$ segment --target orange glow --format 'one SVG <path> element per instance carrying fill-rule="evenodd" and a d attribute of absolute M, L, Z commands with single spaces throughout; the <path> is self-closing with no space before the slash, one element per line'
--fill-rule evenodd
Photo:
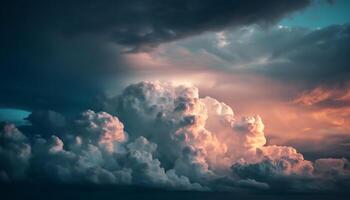
<path fill-rule="evenodd" d="M 249 74 L 240 72 L 236 73 L 222 70 L 214 70 L 208 66 L 212 65 L 213 58 L 208 56 L 205 52 L 199 52 L 196 56 L 195 60 L 191 60 L 193 56 L 185 49 L 173 46 L 174 57 L 167 57 L 162 55 L 169 52 L 169 48 L 160 48 L 150 53 L 143 53 L 131 54 L 126 56 L 128 62 L 136 69 L 137 79 L 132 81 L 147 80 L 153 80 L 170 81 L 184 83 L 198 87 L 200 92 L 200 97 L 210 96 L 226 103 L 233 109 L 234 113 L 241 116 L 255 114 L 259 114 L 262 118 L 265 125 L 265 134 L 268 139 L 268 143 L 275 144 L 282 144 L 288 140 L 297 139 L 309 139 L 318 140 L 328 135 L 339 134 L 348 134 L 350 131 L 350 89 L 349 84 L 343 88 L 329 88 L 321 86 L 315 88 L 309 91 L 304 91 L 296 86 L 272 80 L 262 76 Z"/>

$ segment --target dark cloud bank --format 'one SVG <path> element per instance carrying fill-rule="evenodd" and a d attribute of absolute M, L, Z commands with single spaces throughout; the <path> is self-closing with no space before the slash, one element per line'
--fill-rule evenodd
<path fill-rule="evenodd" d="M 199 34 L 203 32 L 219 30 L 228 27 L 258 23 L 264 25 L 273 23 L 291 12 L 305 7 L 310 4 L 310 0 L 286 1 L 202 1 L 195 0 L 185 1 L 122 1 L 37 1 L 33 2 L 16 0 L 2 2 L 1 11 L 1 22 L 2 26 L 1 39 L 1 64 L 0 72 L 2 76 L 0 84 L 1 97 L 0 106 L 22 108 L 30 110 L 39 109 L 53 109 L 63 111 L 81 110 L 91 104 L 91 98 L 100 92 L 106 78 L 125 76 L 129 70 L 120 55 L 123 52 L 148 51 L 162 43 Z"/>
<path fill-rule="evenodd" d="M 326 87 L 341 88 L 347 88 L 350 75 L 349 58 L 347 54 L 350 44 L 350 24 L 344 24 L 342 25 L 333 25 L 318 29 L 311 29 L 304 27 L 295 27 L 275 26 L 268 29 L 264 29 L 255 25 L 226 30 L 217 35 L 209 34 L 196 37 L 186 40 L 177 42 L 177 47 L 181 47 L 190 51 L 193 57 L 199 56 L 204 51 L 216 59 L 214 63 L 216 70 L 234 73 L 249 73 L 262 75 L 280 81 L 284 84 L 288 83 L 302 87 L 302 89 L 308 89 L 323 85 Z M 209 69 L 213 69 L 212 65 Z"/>
<path fill-rule="evenodd" d="M 107 80 L 124 78 L 133 72 L 123 60 L 123 53 L 135 53 L 141 51 L 150 51 L 161 44 L 212 31 L 218 31 L 228 28 L 258 24 L 265 27 L 276 22 L 294 11 L 299 10 L 311 4 L 311 1 L 194 1 L 123 1 L 75 2 L 39 1 L 34 2 L 20 1 L 8 1 L 3 4 L 1 22 L 4 26 L 1 36 L 0 73 L 4 75 L 0 81 L 0 106 L 19 108 L 30 110 L 43 109 L 51 109 L 63 112 L 76 112 L 89 108 L 94 102 L 94 98 L 103 91 Z M 301 28 L 286 28 L 276 31 L 255 31 L 251 36 L 247 28 L 225 33 L 230 45 L 222 49 L 218 49 L 205 37 L 203 41 L 195 39 L 186 45 L 191 50 L 204 49 L 223 60 L 214 69 L 224 66 L 246 65 L 258 58 L 265 57 L 266 63 L 243 68 L 244 72 L 262 74 L 283 81 L 292 81 L 303 84 L 310 88 L 318 84 L 340 84 L 349 77 L 347 49 L 349 48 L 349 24 L 332 26 L 312 31 Z M 249 43 L 239 43 L 237 38 L 249 37 Z"/>
<path fill-rule="evenodd" d="M 31 3 L 24 1 L 11 1 L 7 3 L 3 9 L 6 23 L 12 31 L 24 30 L 38 32 L 42 31 L 63 33 L 66 37 L 87 33 L 107 35 L 111 39 L 117 43 L 138 49 L 144 46 L 155 46 L 160 43 L 169 41 L 200 33 L 205 31 L 222 29 L 227 26 L 242 25 L 257 23 L 270 24 L 283 17 L 290 12 L 303 8 L 310 4 L 310 1 L 304 0 L 292 1 L 264 1 L 264 2 L 252 0 L 248 1 L 226 1 L 222 0 L 216 1 L 203 0 L 205 1 L 194 0 L 186 1 L 182 0 L 178 1 L 156 1 L 152 0 L 146 1 L 129 1 L 120 0 L 116 1 L 82 1 L 66 2 L 46 1 Z M 15 32 L 17 35 L 22 33 Z"/>

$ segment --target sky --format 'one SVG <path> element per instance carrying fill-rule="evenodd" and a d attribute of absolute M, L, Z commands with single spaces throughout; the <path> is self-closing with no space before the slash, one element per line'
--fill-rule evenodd
<path fill-rule="evenodd" d="M 345 0 L 338 0 L 334 2 L 318 1 L 313 5 L 303 10 L 297 12 L 282 20 L 281 20 L 280 24 L 284 26 L 300 26 L 312 28 L 314 29 L 319 28 L 323 28 L 330 25 L 337 24 L 343 24 L 349 22 L 350 15 L 348 11 L 349 5 L 350 7 L 350 2 Z"/>
<path fill-rule="evenodd" d="M 200 199 L 242 197 L 255 199 L 280 198 L 280 191 L 286 194 L 285 199 L 294 196 L 331 199 L 348 195 L 350 179 L 350 70 L 348 54 L 350 47 L 350 2 L 343 0 L 247 1 L 235 0 L 123 1 L 41 1 L 31 2 L 17 0 L 2 2 L 0 21 L 2 25 L 0 58 L 0 182 L 7 198 L 45 199 L 48 194 L 33 192 L 44 185 L 57 193 L 78 195 L 87 188 L 97 192 L 108 191 L 105 197 L 120 195 L 126 198 L 138 198 L 133 191 L 142 191 L 148 199 L 170 197 L 187 198 L 190 193 Z M 76 188 L 67 190 L 67 185 Z M 17 190 L 23 190 L 18 194 L 13 193 Z"/>

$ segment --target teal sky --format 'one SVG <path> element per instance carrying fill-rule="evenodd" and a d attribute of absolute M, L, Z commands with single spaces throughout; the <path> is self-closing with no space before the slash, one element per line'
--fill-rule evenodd
<path fill-rule="evenodd" d="M 26 123 L 27 122 L 23 119 L 25 118 L 31 113 L 29 112 L 24 110 L 16 109 L 10 109 L 0 108 L 0 122 L 3 121 L 5 121 L 16 124 L 17 125 L 22 125 Z"/>
<path fill-rule="evenodd" d="M 299 11 L 284 19 L 280 23 L 281 25 L 286 26 L 293 26 L 291 27 L 299 26 L 313 28 L 311 29 L 322 28 L 334 24 L 342 24 L 350 22 L 350 0 L 337 0 L 332 3 L 326 3 L 326 1 L 316 1 L 310 6 L 304 10 Z"/>

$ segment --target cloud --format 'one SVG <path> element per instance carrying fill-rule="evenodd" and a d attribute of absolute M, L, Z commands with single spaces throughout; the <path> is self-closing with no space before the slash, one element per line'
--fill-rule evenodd
<path fill-rule="evenodd" d="M 294 101 L 294 103 L 305 106 L 313 106 L 321 108 L 334 108 L 332 109 L 341 108 L 345 108 L 349 106 L 350 104 L 350 93 L 349 84 L 350 83 L 346 82 L 341 85 L 329 86 L 325 85 L 325 86 L 321 85 L 314 88 L 310 90 L 305 91 L 297 97 Z"/>
<path fill-rule="evenodd" d="M 170 170 L 166 171 L 160 166 L 161 164 L 158 159 L 154 159 L 152 154 L 156 151 L 157 145 L 151 143 L 145 138 L 141 136 L 132 143 L 128 144 L 127 147 L 129 149 L 128 162 L 132 167 L 134 176 L 133 181 L 139 184 L 146 185 L 164 186 L 181 190 L 186 189 L 201 190 L 206 189 L 197 183 L 191 184 L 189 179 L 184 176 L 178 176 L 175 170 Z"/>
<path fill-rule="evenodd" d="M 345 87 L 348 80 L 349 74 L 348 66 L 349 58 L 345 53 L 349 47 L 350 35 L 349 28 L 349 24 L 333 25 L 318 29 L 310 29 L 306 27 L 295 27 L 275 26 L 265 29 L 255 25 L 245 26 L 232 29 L 228 28 L 222 31 L 215 33 L 208 33 L 187 39 L 168 44 L 163 44 L 160 50 L 149 53 L 156 62 L 159 57 L 166 67 L 171 65 L 177 69 L 186 66 L 185 70 L 197 72 L 198 69 L 216 72 L 221 72 L 235 74 L 250 74 L 263 76 L 273 80 L 281 81 L 284 84 L 289 83 L 294 85 L 303 89 L 309 89 L 321 85 L 328 87 Z M 223 47 L 223 41 L 226 41 Z M 191 59 L 194 57 L 198 59 Z"/>
<path fill-rule="evenodd" d="M 300 0 L 291 2 L 287 1 L 267 1 L 263 2 L 255 1 L 195 1 L 197 0 L 175 2 L 169 1 L 160 2 L 154 1 L 150 2 L 130 1 L 121 1 L 104 1 L 96 3 L 91 3 L 82 1 L 71 3 L 56 2 L 52 4 L 45 2 L 30 4 L 23 2 L 8 2 L 6 16 L 13 17 L 6 19 L 6 25 L 12 25 L 17 22 L 16 28 L 25 28 L 28 23 L 35 28 L 42 28 L 49 31 L 61 32 L 67 35 L 72 35 L 88 33 L 105 35 L 111 38 L 117 43 L 124 45 L 134 46 L 134 48 L 145 48 L 154 46 L 163 42 L 169 41 L 201 33 L 205 31 L 222 29 L 227 26 L 248 25 L 246 24 L 261 23 L 270 24 L 283 17 L 289 13 L 305 7 L 309 5 L 311 1 L 305 0 Z M 22 21 L 19 14 L 25 14 L 27 18 L 26 22 Z M 33 11 L 43 11 L 38 15 L 30 14 Z"/>
<path fill-rule="evenodd" d="M 332 86 L 326 84 L 320 85 L 309 90 L 305 90 L 299 94 L 293 101 L 293 105 L 309 111 L 314 119 L 328 125 L 332 130 L 333 134 L 346 134 L 349 132 L 350 128 L 349 124 L 350 120 L 349 109 L 350 111 L 350 100 L 349 95 L 350 93 L 349 88 L 349 84 L 350 83 L 346 82 L 342 84 L 330 85 Z"/>
<path fill-rule="evenodd" d="M 308 161 L 293 147 L 285 146 L 267 145 L 261 116 L 237 117 L 229 106 L 210 97 L 200 98 L 197 87 L 172 83 L 154 82 L 141 82 L 127 86 L 122 94 L 105 102 L 105 111 L 97 112 L 90 110 L 85 111 L 73 119 L 65 118 L 64 128 L 54 130 L 49 126 L 42 126 L 47 129 L 48 133 L 39 134 L 31 129 L 23 129 L 24 134 L 11 124 L 2 124 L 0 135 L 1 180 L 14 182 L 24 180 L 40 181 L 58 183 L 83 183 L 129 185 L 157 187 L 179 190 L 234 190 L 238 188 L 246 188 L 263 190 L 280 188 L 278 183 L 283 182 L 283 188 L 305 191 L 309 189 L 318 190 L 324 187 L 330 180 L 334 189 L 343 189 L 349 178 L 348 160 L 335 158 L 319 159 L 314 162 Z M 62 125 L 62 116 L 56 113 L 41 111 L 29 117 L 37 126 L 48 123 Z M 303 187 L 302 180 L 307 180 L 309 186 Z M 114 113 L 115 117 L 107 112 Z"/>
<path fill-rule="evenodd" d="M 328 174 L 336 174 L 338 175 L 349 174 L 349 162 L 348 160 L 344 158 L 340 159 L 328 158 L 323 158 L 321 159 L 317 159 L 315 162 L 315 171 L 316 169 L 317 173 Z"/>
<path fill-rule="evenodd" d="M 342 134 L 349 134 L 349 121 L 348 80 L 349 74 L 348 70 L 349 57 L 342 52 L 347 52 L 349 44 L 348 24 L 344 24 L 315 29 L 311 29 L 304 27 L 275 26 L 268 29 L 262 29 L 254 25 L 232 29 L 228 29 L 218 32 L 224 34 L 228 45 L 218 48 L 218 37 L 216 33 L 208 33 L 163 45 L 151 52 L 140 54 L 135 54 L 127 59 L 138 63 L 133 63 L 136 75 L 135 80 L 158 79 L 191 82 L 201 89 L 201 94 L 219 98 L 231 106 L 240 105 L 235 111 L 240 114 L 258 113 L 270 126 L 265 127 L 269 139 L 275 138 L 274 144 L 284 144 L 288 140 L 313 138 L 317 140 L 325 135 Z M 312 105 L 308 106 L 304 105 L 307 101 Z M 329 154 L 328 150 L 323 153 Z"/>
<path fill-rule="evenodd" d="M 292 146 L 298 149 L 300 149 L 304 156 L 308 159 L 312 160 L 316 160 L 320 158 L 328 158 L 332 157 L 341 158 L 343 157 L 350 160 L 350 156 L 348 150 L 350 143 L 350 136 L 346 133 L 342 134 L 335 134 L 327 135 L 310 139 L 306 139 L 290 140 L 284 143 L 284 145 Z M 318 144 L 322 143 L 322 145 Z"/>
<path fill-rule="evenodd" d="M 1 123 L 0 126 L 0 180 L 9 181 L 7 180 L 15 179 L 20 180 L 24 179 L 25 175 L 25 171 L 29 163 L 29 159 L 31 155 L 31 146 L 29 145 L 27 137 L 20 132 L 13 124 Z"/>
<path fill-rule="evenodd" d="M 48 134 L 52 134 L 52 132 L 59 132 L 67 126 L 67 121 L 66 117 L 59 113 L 51 110 L 36 110 L 31 113 L 24 120 L 30 121 L 30 125 L 28 126 L 20 127 L 23 129 L 30 129 L 30 132 L 37 134 L 41 134 L 43 135 Z"/>
<path fill-rule="evenodd" d="M 85 141 L 92 142 L 96 141 L 98 143 L 93 144 L 102 148 L 106 151 L 111 152 L 115 151 L 115 143 L 120 143 L 125 141 L 128 135 L 124 131 L 124 127 L 122 123 L 117 118 L 110 115 L 104 112 L 96 113 L 90 110 L 89 110 L 81 114 L 80 118 L 75 121 L 75 131 L 78 132 L 81 137 L 81 139 Z"/>
<path fill-rule="evenodd" d="M 259 181 L 264 181 L 268 180 L 272 177 L 295 175 L 306 176 L 311 176 L 313 171 L 313 166 L 310 161 L 304 160 L 303 156 L 299 153 L 292 147 L 274 146 L 266 146 L 258 150 L 260 155 L 258 156 L 258 160 L 254 162 L 248 163 L 243 162 L 239 162 L 232 166 L 232 169 L 236 175 L 245 178 L 251 178 L 255 179 Z"/>
<path fill-rule="evenodd" d="M 149 1 L 145 2 L 124 0 L 91 2 L 82 1 L 68 2 L 53 2 L 39 1 L 32 3 L 20 1 L 6 1 L 3 6 L 3 16 L 0 23 L 4 25 L 4 31 L 0 39 L 4 47 L 0 50 L 1 64 L 0 74 L 7 74 L 1 80 L 0 85 L 1 97 L 0 106 L 18 108 L 29 110 L 58 110 L 62 112 L 78 113 L 89 108 L 93 102 L 93 98 L 103 92 L 106 83 L 109 79 L 118 80 L 118 84 L 122 83 L 132 69 L 124 62 L 125 52 L 150 51 L 160 44 L 200 34 L 204 32 L 220 30 L 224 28 L 256 23 L 263 24 L 271 24 L 292 12 L 304 8 L 310 4 L 310 0 L 286 1 L 199 1 L 195 0 L 187 1 Z"/>
<path fill-rule="evenodd" d="M 270 187 L 269 185 L 265 183 L 259 182 L 253 179 L 243 179 L 238 181 L 238 185 L 242 187 L 254 188 L 261 189 L 269 189 Z"/>
<path fill-rule="evenodd" d="M 75 122 L 73 130 L 77 131 L 75 135 L 66 135 L 67 139 L 64 143 L 60 138 L 53 136 L 48 140 L 39 138 L 34 150 L 42 151 L 43 148 L 46 158 L 35 158 L 39 162 L 33 170 L 41 170 L 43 165 L 46 172 L 54 175 L 53 179 L 65 182 L 79 182 L 106 183 L 129 184 L 170 187 L 182 189 L 202 189 L 199 184 L 191 184 L 187 178 L 182 176 L 177 176 L 174 171 L 165 171 L 160 165 L 160 161 L 152 157 L 158 145 L 149 142 L 145 137 L 139 137 L 133 142 L 123 145 L 127 137 L 123 129 L 123 124 L 115 117 L 103 112 L 97 113 L 90 110 L 83 113 Z M 66 143 L 66 148 L 63 147 Z M 46 160 L 52 161 L 51 163 Z"/>

